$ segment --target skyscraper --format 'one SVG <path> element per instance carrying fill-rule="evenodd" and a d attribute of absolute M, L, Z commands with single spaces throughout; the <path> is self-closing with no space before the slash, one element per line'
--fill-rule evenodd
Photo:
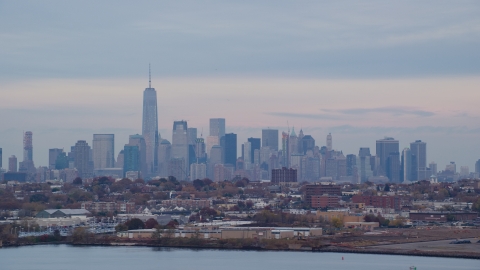
<path fill-rule="evenodd" d="M 400 181 L 403 182 L 407 182 L 412 180 L 412 154 L 410 149 L 409 148 L 405 148 L 402 152 L 401 162 L 400 175 Z"/>
<path fill-rule="evenodd" d="M 476 161 L 475 166 L 475 173 L 476 173 L 480 174 L 480 159 Z"/>
<path fill-rule="evenodd" d="M 3 152 L 1 147 L 0 150 L 0 168 L 3 168 Z"/>
<path fill-rule="evenodd" d="M 223 118 L 211 118 L 210 121 L 210 136 L 216 136 L 220 139 L 221 137 L 225 136 L 225 119 Z"/>
<path fill-rule="evenodd" d="M 182 168 L 176 168 L 183 171 L 184 176 L 179 179 L 181 180 L 185 180 L 189 174 L 188 175 L 189 167 L 189 154 L 188 133 L 187 135 L 188 127 L 186 121 L 174 121 L 173 128 L 172 136 L 172 140 L 171 159 L 184 159 L 184 163 L 178 162 L 178 161 L 174 163 L 176 167 L 180 164 L 184 164 Z"/>
<path fill-rule="evenodd" d="M 55 148 L 51 149 L 49 149 L 49 167 L 50 169 L 54 169 L 55 167 L 56 161 L 59 154 L 63 152 L 63 149 Z"/>
<path fill-rule="evenodd" d="M 256 150 L 260 150 L 261 144 L 261 139 L 259 138 L 251 138 L 253 137 L 249 138 L 248 137 L 247 141 L 250 142 L 251 148 L 251 155 L 250 159 L 251 163 L 254 163 L 255 159 L 254 155 L 255 151 Z"/>
<path fill-rule="evenodd" d="M 24 133 L 24 137 L 23 144 L 24 146 L 23 161 L 33 161 L 33 143 L 32 141 L 33 137 L 33 133 L 30 131 L 28 131 Z"/>
<path fill-rule="evenodd" d="M 84 140 L 79 140 L 75 145 L 75 160 L 74 164 L 76 169 L 77 169 L 79 177 L 84 178 L 90 177 L 91 176 L 90 165 L 90 147 L 86 141 Z"/>
<path fill-rule="evenodd" d="M 430 176 L 431 175 L 426 175 L 427 169 L 427 156 L 426 143 L 421 141 L 422 140 L 418 140 L 416 141 L 411 143 L 410 146 L 411 153 L 412 157 L 412 174 L 411 179 L 415 181 L 423 180 L 429 178 Z"/>
<path fill-rule="evenodd" d="M 225 134 L 224 139 L 224 143 L 222 146 L 224 153 L 223 158 L 224 156 L 224 164 L 229 164 L 234 166 L 235 167 L 236 166 L 237 154 L 237 134 L 231 133 L 227 134 Z"/>
<path fill-rule="evenodd" d="M 327 150 L 330 151 L 334 148 L 331 147 L 333 147 L 332 136 L 330 132 L 327 136 L 326 142 Z"/>
<path fill-rule="evenodd" d="M 13 156 L 9 157 L 9 163 L 8 172 L 17 172 L 17 163 L 18 165 L 17 159 L 15 155 L 11 155 Z"/>
<path fill-rule="evenodd" d="M 279 136 L 279 131 L 275 129 L 263 129 L 262 132 L 262 147 L 268 147 L 273 150 L 278 151 L 279 147 L 279 142 L 278 144 Z"/>
<path fill-rule="evenodd" d="M 114 159 L 114 134 L 93 134 L 93 141 L 92 145 L 93 149 L 93 157 L 94 169 L 113 168 L 115 164 Z"/>
<path fill-rule="evenodd" d="M 162 139 L 159 146 L 158 160 L 159 164 L 158 165 L 158 175 L 164 177 L 170 176 L 168 174 L 168 168 L 171 157 L 171 144 L 168 140 Z"/>
<path fill-rule="evenodd" d="M 142 135 L 145 141 L 146 148 L 145 151 L 145 158 L 147 174 L 150 175 L 156 172 L 158 149 L 159 142 L 158 125 L 157 97 L 155 88 L 151 88 L 151 82 L 150 69 L 149 71 L 149 87 L 144 90 L 143 101 L 143 112 L 142 131 Z"/>
<path fill-rule="evenodd" d="M 146 160 L 146 143 L 144 137 L 141 135 L 138 134 L 134 135 L 130 135 L 129 138 L 129 144 L 127 145 L 133 146 L 137 146 L 138 148 L 139 154 L 138 152 L 139 158 L 139 169 L 138 169 L 141 173 L 141 177 L 146 177 L 148 174 L 148 172 Z"/>
<path fill-rule="evenodd" d="M 387 160 L 392 153 L 396 153 L 397 154 L 393 154 L 398 157 L 399 155 L 399 142 L 393 138 L 389 137 L 385 137 L 384 139 L 377 140 L 376 143 L 376 155 L 380 160 L 379 168 L 377 168 L 377 171 L 379 175 L 385 175 L 388 177 L 389 174 L 395 175 L 395 173 L 391 173 L 387 171 Z"/>
<path fill-rule="evenodd" d="M 124 146 L 123 154 L 124 152 L 124 157 L 123 172 L 126 177 L 126 173 L 131 171 L 133 172 L 137 172 L 137 174 L 140 170 L 140 151 L 138 146 L 136 145 L 130 145 L 128 144 Z"/>

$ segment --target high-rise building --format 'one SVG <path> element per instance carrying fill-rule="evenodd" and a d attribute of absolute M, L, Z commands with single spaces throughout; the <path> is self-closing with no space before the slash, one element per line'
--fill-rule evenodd
<path fill-rule="evenodd" d="M 122 149 L 117 156 L 117 158 L 115 164 L 115 168 L 122 168 L 123 170 L 124 162 L 124 150 Z"/>
<path fill-rule="evenodd" d="M 216 136 L 208 136 L 206 142 L 206 152 L 209 157 L 211 154 L 211 150 L 214 145 L 220 145 L 220 138 Z"/>
<path fill-rule="evenodd" d="M 279 147 L 278 141 L 279 139 L 279 131 L 275 129 L 263 129 L 262 132 L 262 147 L 268 147 L 273 150 L 278 151 Z"/>
<path fill-rule="evenodd" d="M 255 160 L 255 158 L 254 153 L 255 155 L 255 150 L 260 150 L 261 146 L 261 139 L 259 138 L 255 138 L 252 137 L 247 139 L 251 146 L 251 155 L 250 159 L 253 164 Z"/>
<path fill-rule="evenodd" d="M 398 152 L 391 152 L 387 159 L 386 166 L 386 172 L 387 172 L 386 176 L 389 178 L 390 182 L 397 183 L 401 182 L 400 181 L 400 153 Z"/>
<path fill-rule="evenodd" d="M 460 177 L 468 177 L 470 173 L 469 168 L 468 166 L 461 166 L 460 169 Z"/>
<path fill-rule="evenodd" d="M 211 118 L 210 121 L 210 136 L 216 136 L 220 139 L 221 137 L 225 136 L 225 127 L 226 127 L 224 118 Z"/>
<path fill-rule="evenodd" d="M 354 176 L 355 172 L 355 171 L 357 156 L 353 154 L 350 154 L 346 156 L 346 176 Z"/>
<path fill-rule="evenodd" d="M 8 172 L 17 172 L 18 169 L 17 168 L 18 164 L 17 159 L 15 155 L 11 155 L 13 156 L 9 157 L 9 163 Z"/>
<path fill-rule="evenodd" d="M 136 135 L 130 135 L 129 138 L 129 144 L 127 145 L 133 146 L 137 146 L 138 148 L 139 154 L 138 152 L 139 158 L 139 169 L 141 177 L 145 177 L 148 176 L 148 171 L 146 159 L 146 144 L 145 140 L 143 136 L 138 134 L 134 134 Z"/>
<path fill-rule="evenodd" d="M 314 138 L 310 135 L 304 135 L 300 142 L 298 143 L 303 145 L 302 146 L 303 154 L 306 154 L 309 150 L 312 151 L 314 150 L 315 146 L 315 142 Z"/>
<path fill-rule="evenodd" d="M 236 166 L 237 156 L 237 134 L 231 133 L 227 134 L 225 134 L 224 139 L 224 144 L 221 145 L 223 149 L 224 153 L 223 158 L 224 156 L 224 164 L 229 164 L 234 166 L 235 167 Z"/>
<path fill-rule="evenodd" d="M 429 165 L 430 172 L 431 172 L 433 176 L 436 176 L 438 171 L 437 164 L 438 163 L 432 162 Z"/>
<path fill-rule="evenodd" d="M 475 173 L 476 173 L 480 174 L 480 159 L 476 161 L 475 166 Z"/>
<path fill-rule="evenodd" d="M 137 177 L 140 172 L 140 153 L 139 146 L 137 145 L 130 145 L 128 144 L 124 146 L 123 154 L 124 156 L 124 160 L 123 169 L 124 177 L 126 177 L 128 171 L 129 172 L 137 172 Z"/>
<path fill-rule="evenodd" d="M 205 142 L 203 138 L 197 138 L 195 142 L 195 158 L 197 163 L 205 163 L 206 161 L 206 149 Z"/>
<path fill-rule="evenodd" d="M 197 128 L 188 128 L 187 130 L 188 144 L 190 145 L 194 145 L 196 144 L 197 134 Z"/>
<path fill-rule="evenodd" d="M 158 175 L 164 177 L 170 176 L 168 174 L 168 168 L 171 157 L 171 143 L 167 140 L 163 139 L 160 143 L 159 147 L 158 160 L 159 164 L 158 165 Z"/>
<path fill-rule="evenodd" d="M 94 169 L 113 168 L 115 164 L 114 159 L 114 134 L 93 134 L 93 142 L 92 144 Z"/>
<path fill-rule="evenodd" d="M 147 174 L 151 175 L 156 172 L 158 148 L 159 144 L 158 121 L 157 101 L 157 97 L 156 90 L 151 87 L 151 82 L 150 69 L 149 72 L 149 87 L 144 90 L 143 99 L 143 108 L 142 131 L 142 135 L 144 139 L 146 148 L 145 149 L 145 158 Z"/>
<path fill-rule="evenodd" d="M 3 168 L 3 152 L 1 147 L 0 150 L 0 168 Z"/>
<path fill-rule="evenodd" d="M 55 167 L 56 161 L 59 154 L 63 153 L 63 149 L 55 148 L 51 149 L 49 149 L 49 167 L 50 169 L 54 169 Z"/>
<path fill-rule="evenodd" d="M 400 181 L 403 182 L 407 182 L 412 180 L 412 175 L 413 177 L 412 170 L 412 154 L 410 149 L 409 148 L 405 148 L 402 152 L 401 162 L 400 175 Z"/>
<path fill-rule="evenodd" d="M 193 181 L 197 179 L 205 179 L 206 177 L 206 164 L 202 163 L 192 163 L 190 166 L 190 180 Z"/>
<path fill-rule="evenodd" d="M 23 161 L 19 163 L 19 171 L 21 172 L 32 173 L 36 173 L 36 169 L 34 165 L 33 158 L 33 134 L 31 131 L 27 131 L 24 133 L 23 144 L 24 149 L 23 154 Z"/>
<path fill-rule="evenodd" d="M 79 177 L 84 178 L 91 177 L 92 170 L 91 172 L 90 167 L 90 153 L 91 149 L 87 142 L 84 140 L 79 140 L 75 145 L 75 160 L 74 165 L 78 172 L 79 176 Z"/>
<path fill-rule="evenodd" d="M 182 180 L 183 180 L 188 176 L 189 166 L 189 156 L 188 131 L 187 121 L 174 121 L 173 127 L 172 140 L 172 146 L 171 157 L 177 159 L 184 159 L 184 167 L 179 169 L 182 169 L 185 175 Z M 177 161 L 175 166 L 177 166 L 181 163 Z"/>
<path fill-rule="evenodd" d="M 370 149 L 371 148 L 365 147 L 361 147 L 359 151 L 359 156 L 362 157 L 371 156 Z"/>
<path fill-rule="evenodd" d="M 332 136 L 330 132 L 327 136 L 326 142 L 327 150 L 330 151 L 334 148 L 333 147 Z"/>
<path fill-rule="evenodd" d="M 253 160 L 251 159 L 253 155 L 252 154 L 252 150 L 251 143 L 247 141 L 243 145 L 243 157 L 245 164 L 251 164 L 253 163 Z M 249 165 L 245 165 L 247 166 Z"/>
<path fill-rule="evenodd" d="M 427 173 L 427 156 L 426 143 L 421 141 L 422 140 L 415 140 L 417 141 L 411 143 L 410 146 L 411 153 L 412 157 L 412 166 L 411 170 L 412 175 L 411 178 L 413 181 L 417 181 L 426 179 L 430 177 L 430 175 L 426 175 Z"/>
<path fill-rule="evenodd" d="M 392 154 L 397 157 L 399 156 L 399 142 L 393 138 L 389 137 L 384 138 L 376 141 L 376 155 L 379 159 L 380 163 L 378 168 L 376 168 L 379 175 L 386 175 L 388 178 L 388 175 L 395 175 L 395 173 L 389 172 L 387 170 L 387 161 Z M 395 163 L 392 158 L 390 159 L 393 163 L 391 165 Z M 392 181 L 392 179 L 389 180 Z"/>

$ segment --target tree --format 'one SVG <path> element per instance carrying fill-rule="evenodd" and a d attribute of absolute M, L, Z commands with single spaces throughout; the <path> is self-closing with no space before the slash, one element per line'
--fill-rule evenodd
<path fill-rule="evenodd" d="M 82 178 L 78 177 L 77 177 L 73 180 L 72 184 L 75 185 L 82 185 L 83 181 Z"/>
<path fill-rule="evenodd" d="M 337 217 L 333 217 L 335 218 L 332 218 L 331 223 L 332 226 L 338 229 L 342 227 L 343 225 L 343 223 L 341 219 Z"/>
<path fill-rule="evenodd" d="M 43 194 L 39 193 L 37 194 L 33 194 L 35 195 L 30 196 L 30 202 L 41 202 L 45 203 L 48 202 L 49 198 Z"/>
<path fill-rule="evenodd" d="M 385 193 L 386 192 L 389 192 L 390 191 L 390 187 L 387 183 L 384 188 Z"/>
<path fill-rule="evenodd" d="M 152 218 L 148 219 L 145 223 L 145 227 L 146 229 L 150 229 L 154 228 L 159 225 L 157 221 L 158 220 L 156 220 Z"/>
<path fill-rule="evenodd" d="M 115 231 L 117 232 L 126 231 L 128 230 L 128 226 L 124 224 L 120 224 L 122 223 L 118 224 L 119 225 L 115 226 Z"/>
<path fill-rule="evenodd" d="M 172 229 L 173 229 L 180 224 L 178 222 L 177 220 L 171 220 L 171 221 L 167 223 L 166 227 Z"/>
<path fill-rule="evenodd" d="M 143 221 L 137 218 L 135 218 L 128 220 L 125 224 L 128 228 L 128 230 L 132 230 L 141 229 L 145 228 L 145 225 Z"/>

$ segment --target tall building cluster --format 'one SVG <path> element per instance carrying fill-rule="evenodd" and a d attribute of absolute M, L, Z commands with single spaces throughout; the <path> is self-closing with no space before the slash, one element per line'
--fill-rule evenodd
<path fill-rule="evenodd" d="M 119 178 L 127 177 L 133 180 L 140 178 L 149 179 L 172 176 L 180 180 L 191 180 L 207 178 L 218 181 L 247 178 L 252 181 L 269 180 L 281 184 L 288 182 L 317 181 L 350 182 L 354 183 L 379 182 L 407 183 L 426 179 L 438 181 L 453 181 L 463 177 L 480 177 L 480 160 L 476 161 L 474 173 L 466 166 L 460 166 L 458 173 L 455 162 L 448 163 L 444 170 L 439 171 L 435 162 L 427 163 L 427 143 L 417 139 L 401 150 L 399 141 L 391 137 L 376 140 L 376 147 L 374 151 L 367 147 L 360 147 L 358 153 L 345 155 L 342 151 L 334 148 L 333 136 L 330 132 L 320 143 L 301 129 L 297 134 L 294 128 L 284 131 L 270 128 L 262 129 L 258 137 L 251 137 L 243 142 L 238 140 L 237 134 L 227 131 L 226 118 L 209 118 L 209 136 L 198 135 L 197 128 L 189 126 L 186 120 L 174 121 L 172 126 L 172 137 L 170 141 L 161 137 L 158 128 L 159 121 L 157 105 L 157 94 L 151 83 L 151 77 L 149 71 L 149 83 L 143 94 L 142 133 L 129 136 L 128 141 L 115 155 L 115 134 L 94 134 L 90 145 L 86 140 L 79 140 L 66 151 L 62 148 L 49 148 L 48 159 L 48 166 L 35 167 L 33 160 L 33 133 L 27 130 L 23 135 L 23 159 L 19 163 L 15 155 L 8 157 L 8 168 L 0 170 L 4 180 L 33 181 L 40 182 L 51 179 L 61 179 L 68 182 L 73 181 L 76 177 L 85 178 L 108 176 Z M 4 168 L 2 162 L 3 152 L 0 147 L 0 168 Z"/>

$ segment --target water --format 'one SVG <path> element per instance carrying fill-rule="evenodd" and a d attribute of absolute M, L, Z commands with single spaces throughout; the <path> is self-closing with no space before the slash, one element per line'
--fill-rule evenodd
<path fill-rule="evenodd" d="M 207 269 L 211 270 L 224 269 L 232 270 L 239 269 L 271 269 L 280 270 L 317 269 L 334 270 L 338 269 L 357 270 L 408 270 L 410 266 L 416 266 L 417 270 L 466 269 L 480 269 L 480 260 L 406 256 L 336 253 L 291 252 L 275 251 L 200 250 L 140 247 L 79 247 L 64 245 L 43 245 L 0 249 L 0 270 L 59 270 L 112 269 L 121 270 L 180 269 L 184 270 L 195 269 Z"/>

